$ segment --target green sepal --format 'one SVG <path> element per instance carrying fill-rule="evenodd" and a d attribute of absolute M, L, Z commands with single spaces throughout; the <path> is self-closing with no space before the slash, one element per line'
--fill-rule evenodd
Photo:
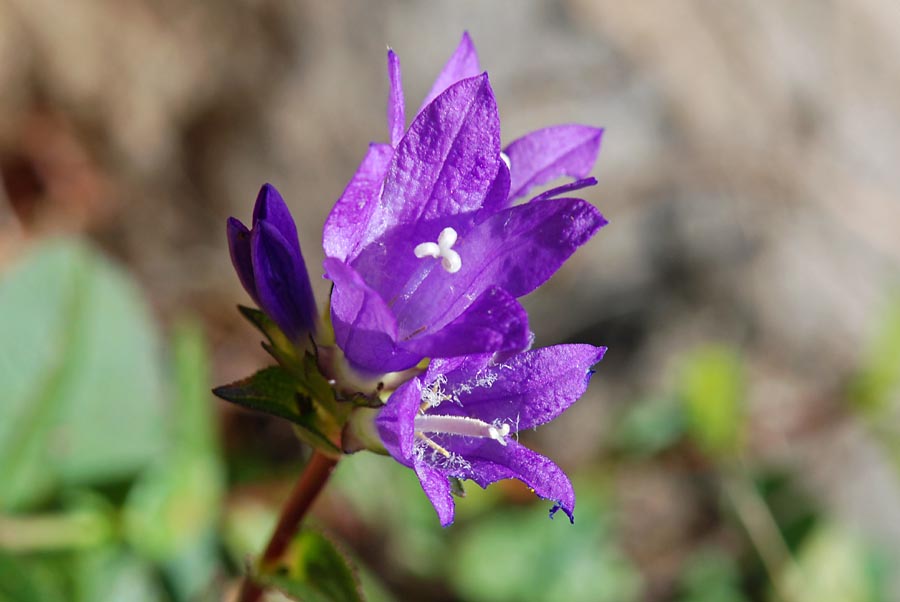
<path fill-rule="evenodd" d="M 274 321 L 269 318 L 265 313 L 258 309 L 237 305 L 239 312 L 255 327 L 265 336 L 269 343 L 262 343 L 263 348 L 281 364 L 290 367 L 295 367 L 299 362 L 295 346 L 281 330 Z"/>
<path fill-rule="evenodd" d="M 342 551 L 327 537 L 316 531 L 304 530 L 294 538 L 281 564 L 258 575 L 256 581 L 265 587 L 279 590 L 291 598 L 305 602 L 364 602 L 356 570 L 350 563 Z"/>
<path fill-rule="evenodd" d="M 322 405 L 300 391 L 301 386 L 292 374 L 280 366 L 271 366 L 260 371 L 248 378 L 213 389 L 215 395 L 225 400 L 243 407 L 285 419 L 293 423 L 298 437 L 313 446 L 329 453 L 340 454 L 340 449 L 334 441 L 339 437 L 339 429 L 335 434 L 334 440 L 328 436 L 329 431 L 334 433 L 334 421 L 327 416 L 323 416 Z"/>

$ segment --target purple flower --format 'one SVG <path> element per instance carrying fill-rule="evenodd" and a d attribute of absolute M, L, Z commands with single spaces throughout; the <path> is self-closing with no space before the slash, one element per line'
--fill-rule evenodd
<path fill-rule="evenodd" d="M 387 450 L 397 461 L 414 469 L 443 526 L 453 523 L 454 505 L 449 478 L 470 479 L 482 487 L 499 480 L 513 478 L 521 480 L 542 498 L 555 501 L 550 517 L 561 508 L 573 522 L 575 498 L 571 483 L 563 471 L 550 460 L 519 444 L 516 433 L 538 426 L 556 418 L 581 396 L 587 387 L 593 365 L 602 359 L 605 349 L 586 345 L 561 345 L 519 353 L 499 363 L 489 354 L 433 361 L 425 375 L 408 381 L 395 391 L 376 419 L 376 427 Z"/>
<path fill-rule="evenodd" d="M 292 341 L 299 342 L 306 334 L 315 332 L 317 312 L 309 278 L 301 251 L 295 224 L 287 206 L 277 190 L 268 183 L 261 188 L 254 207 L 252 229 L 248 229 L 243 223 L 231 216 L 227 223 L 227 235 L 232 262 L 243 287 L 261 310 L 269 316 Z"/>
<path fill-rule="evenodd" d="M 487 74 L 480 72 L 476 50 L 466 34 L 407 130 L 398 57 L 391 51 L 387 54 L 391 89 L 387 116 L 391 144 L 373 143 L 358 170 L 327 219 L 324 231 L 325 271 L 334 284 L 330 307 L 336 340 L 354 367 L 375 374 L 414 367 L 423 357 L 440 358 L 499 351 L 514 352 L 526 348 L 531 340 L 526 313 L 516 299 L 542 284 L 607 221 L 584 200 L 560 196 L 596 183 L 593 178 L 581 179 L 538 196 L 526 204 L 512 205 L 532 188 L 562 176 L 585 178 L 596 160 L 602 130 L 575 124 L 542 129 L 510 143 L 501 153 L 499 116 Z"/>

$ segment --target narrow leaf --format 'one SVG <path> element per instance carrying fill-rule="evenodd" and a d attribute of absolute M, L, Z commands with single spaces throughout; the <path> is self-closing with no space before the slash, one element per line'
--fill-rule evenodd
<path fill-rule="evenodd" d="M 251 410 L 257 411 L 288 420 L 294 424 L 297 435 L 312 446 L 334 453 L 340 453 L 340 448 L 325 434 L 332 421 L 322 419 L 314 401 L 298 391 L 298 383 L 292 375 L 280 366 L 273 366 L 262 370 L 247 379 L 215 388 L 212 392 L 218 397 Z"/>

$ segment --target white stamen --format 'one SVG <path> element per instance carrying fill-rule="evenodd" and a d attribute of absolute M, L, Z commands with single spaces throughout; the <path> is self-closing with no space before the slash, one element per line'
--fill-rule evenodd
<path fill-rule="evenodd" d="M 510 168 L 511 170 L 511 163 L 510 158 L 506 153 L 502 152 L 500 152 L 500 157 L 504 162 L 509 170 Z"/>
<path fill-rule="evenodd" d="M 499 427 L 489 424 L 477 419 L 463 416 L 431 415 L 417 414 L 414 420 L 414 426 L 417 433 L 431 433 L 457 435 L 478 438 L 489 438 L 497 441 L 503 445 L 506 445 L 505 437 L 510 433 L 510 424 L 503 424 Z"/>
<path fill-rule="evenodd" d="M 439 235 L 437 243 L 431 242 L 425 242 L 421 243 L 414 248 L 414 253 L 416 257 L 421 259 L 426 257 L 441 258 L 441 264 L 444 269 L 451 274 L 459 271 L 462 266 L 462 261 L 459 253 L 452 249 L 458 238 L 458 233 L 451 227 L 445 227 Z"/>

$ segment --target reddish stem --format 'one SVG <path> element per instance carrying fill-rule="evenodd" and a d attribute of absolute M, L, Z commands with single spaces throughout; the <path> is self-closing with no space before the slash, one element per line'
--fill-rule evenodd
<path fill-rule="evenodd" d="M 294 487 L 282 511 L 275 529 L 258 563 L 259 571 L 266 571 L 276 565 L 287 549 L 291 541 L 298 532 L 303 519 L 317 497 L 323 489 L 339 459 L 315 451 L 305 469 L 300 479 Z M 237 602 L 258 602 L 265 590 L 252 579 L 252 575 L 246 575 Z"/>

